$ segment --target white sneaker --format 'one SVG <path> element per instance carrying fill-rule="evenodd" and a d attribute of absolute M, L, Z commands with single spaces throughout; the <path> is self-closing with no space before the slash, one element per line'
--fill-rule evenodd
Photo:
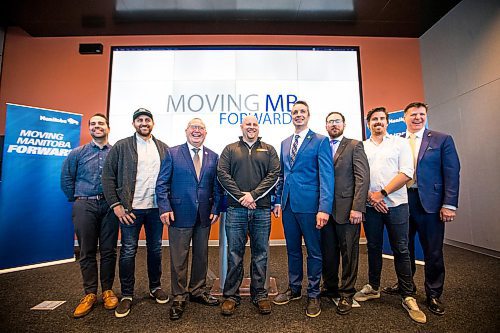
<path fill-rule="evenodd" d="M 405 297 L 402 302 L 402 306 L 406 309 L 411 319 L 419 323 L 426 323 L 426 315 L 420 310 L 416 301 L 415 298 L 411 297 Z"/>
<path fill-rule="evenodd" d="M 372 299 L 376 299 L 380 298 L 380 291 L 378 290 L 373 289 L 371 285 L 370 284 L 366 284 L 362 289 L 355 294 L 353 298 L 357 301 L 360 302 L 366 301 Z"/>

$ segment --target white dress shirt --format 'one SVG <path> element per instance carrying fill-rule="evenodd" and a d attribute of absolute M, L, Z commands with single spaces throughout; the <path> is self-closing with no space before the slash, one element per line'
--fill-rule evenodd
<path fill-rule="evenodd" d="M 414 173 L 413 158 L 408 141 L 400 137 L 386 134 L 380 144 L 375 143 L 371 138 L 363 142 L 366 155 L 368 159 L 370 170 L 370 186 L 369 191 L 376 192 L 383 189 L 389 184 L 392 179 L 400 173 L 403 173 L 412 179 Z M 403 204 L 408 203 L 408 199 L 406 186 L 403 187 L 389 194 L 384 200 L 388 207 L 395 207 Z"/>
<path fill-rule="evenodd" d="M 145 140 L 136 134 L 137 151 L 138 157 L 136 183 L 132 205 L 133 209 L 144 209 L 157 208 L 157 206 L 155 190 L 157 178 L 160 170 L 160 164 L 161 164 L 159 152 L 155 143 L 151 137 L 147 140 Z"/>
<path fill-rule="evenodd" d="M 337 142 L 332 147 L 331 143 L 330 146 L 333 150 L 332 151 L 332 157 L 333 159 L 337 151 L 344 136 L 342 135 L 340 135 L 340 136 L 334 139 L 332 139 L 330 136 L 329 139 L 330 143 L 332 140 L 337 140 Z"/>
<path fill-rule="evenodd" d="M 302 144 L 309 130 L 308 128 L 307 128 L 302 131 L 298 133 L 294 133 L 292 137 L 290 152 L 290 156 L 291 155 L 291 151 L 293 147 L 293 144 L 295 140 L 295 136 L 298 135 L 299 135 L 298 141 L 297 152 L 299 151 Z"/>

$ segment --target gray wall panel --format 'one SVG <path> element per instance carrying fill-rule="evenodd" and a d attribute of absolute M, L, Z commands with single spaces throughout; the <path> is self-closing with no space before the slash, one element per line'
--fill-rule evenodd
<path fill-rule="evenodd" d="M 500 56 L 500 2 L 492 0 L 464 0 L 420 38 L 423 75 L 426 100 L 429 105 L 429 120 L 430 128 L 452 134 L 458 148 L 462 166 L 460 198 L 457 220 L 447 225 L 445 238 L 500 252 L 500 213 L 497 208 L 500 204 Z"/>

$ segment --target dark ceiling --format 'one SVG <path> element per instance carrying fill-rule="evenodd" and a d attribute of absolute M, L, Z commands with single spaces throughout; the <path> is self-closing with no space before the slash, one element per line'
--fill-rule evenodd
<path fill-rule="evenodd" d="M 253 34 L 298 35 L 372 36 L 389 37 L 419 37 L 457 4 L 460 0 L 16 0 L 3 0 L 0 9 L 0 24 L 4 26 L 19 26 L 31 35 L 37 37 L 60 36 L 146 35 L 201 34 Z"/>

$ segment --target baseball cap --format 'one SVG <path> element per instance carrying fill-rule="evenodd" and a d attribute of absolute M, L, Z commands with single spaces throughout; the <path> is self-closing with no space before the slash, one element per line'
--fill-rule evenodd
<path fill-rule="evenodd" d="M 142 115 L 144 115 L 150 117 L 153 121 L 153 116 L 151 112 L 148 110 L 144 108 L 140 108 L 136 110 L 133 115 L 133 120 L 134 122 L 136 118 Z"/>

